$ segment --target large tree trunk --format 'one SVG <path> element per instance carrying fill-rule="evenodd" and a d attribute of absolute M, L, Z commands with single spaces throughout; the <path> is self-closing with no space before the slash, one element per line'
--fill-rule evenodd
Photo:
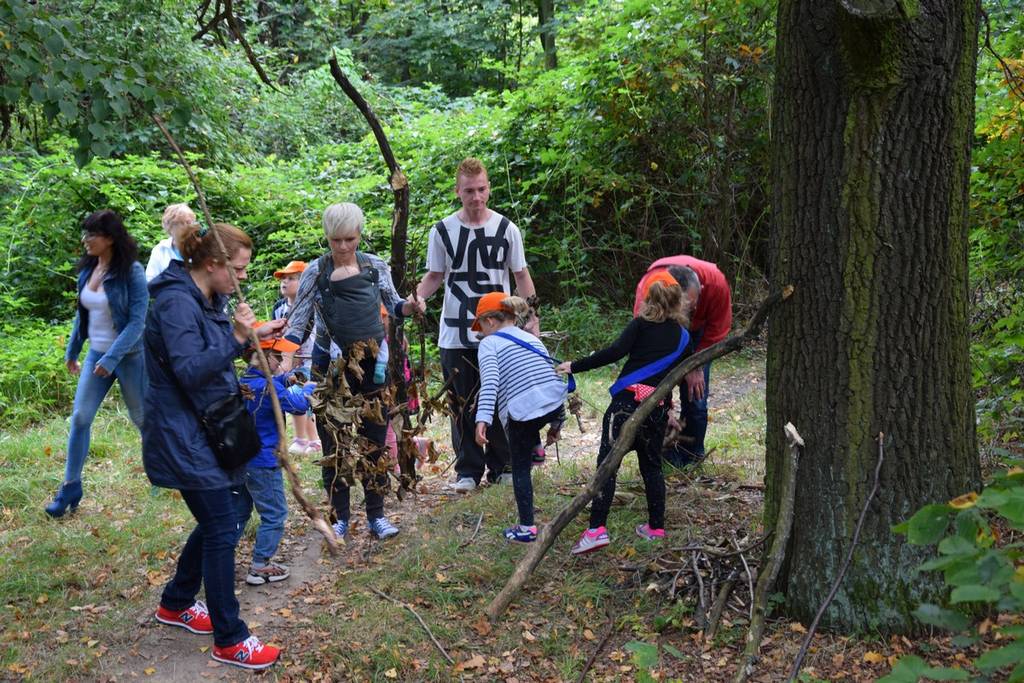
<path fill-rule="evenodd" d="M 787 449 L 782 427 L 788 420 L 799 426 L 806 443 L 798 488 L 793 533 L 780 583 L 790 615 L 809 621 L 835 578 L 871 484 L 879 431 L 887 434 L 880 494 L 872 504 L 852 566 L 823 624 L 843 630 L 912 632 L 921 628 L 910 614 L 920 600 L 934 592 L 935 583 L 913 571 L 924 556 L 889 529 L 927 502 L 944 501 L 979 485 L 967 328 L 967 203 L 977 39 L 977 0 L 781 0 L 778 11 L 777 62 L 773 123 L 774 233 L 770 271 L 774 284 L 795 283 L 793 302 L 773 315 L 769 328 L 766 513 L 772 521 L 779 505 L 781 463 Z"/>

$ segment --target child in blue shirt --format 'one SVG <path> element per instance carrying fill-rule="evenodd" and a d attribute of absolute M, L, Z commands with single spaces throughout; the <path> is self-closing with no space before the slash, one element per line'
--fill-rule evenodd
<path fill-rule="evenodd" d="M 246 465 L 245 486 L 241 487 L 239 506 L 239 535 L 243 531 L 254 507 L 260 518 L 253 550 L 252 560 L 246 580 L 246 584 L 257 585 L 282 581 L 289 577 L 289 569 L 285 566 L 271 561 L 283 535 L 287 509 L 282 475 L 275 453 L 279 435 L 268 390 L 268 381 L 252 360 L 253 351 L 249 350 L 246 356 L 249 366 L 240 378 L 240 382 L 251 391 L 252 396 L 246 399 L 246 407 L 252 413 L 263 446 L 259 454 Z M 314 388 L 314 383 L 286 387 L 283 375 L 289 369 L 284 366 L 282 354 L 297 351 L 299 346 L 284 339 L 261 341 L 261 348 L 265 351 L 273 379 L 274 388 L 283 411 L 298 415 L 306 413 L 309 407 L 308 397 Z"/>

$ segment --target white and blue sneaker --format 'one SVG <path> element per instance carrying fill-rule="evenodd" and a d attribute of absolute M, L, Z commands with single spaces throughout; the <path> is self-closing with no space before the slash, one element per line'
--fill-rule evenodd
<path fill-rule="evenodd" d="M 331 526 L 334 532 L 339 538 L 344 539 L 347 534 L 348 530 L 349 524 L 348 520 L 338 520 Z"/>
<path fill-rule="evenodd" d="M 537 527 L 533 526 L 515 525 L 515 526 L 505 529 L 504 534 L 505 538 L 510 541 L 520 543 L 530 543 L 535 541 L 537 537 Z"/>
<path fill-rule="evenodd" d="M 382 516 L 369 522 L 370 531 L 376 538 L 383 540 L 393 537 L 399 533 L 399 529 L 389 522 L 386 518 Z"/>

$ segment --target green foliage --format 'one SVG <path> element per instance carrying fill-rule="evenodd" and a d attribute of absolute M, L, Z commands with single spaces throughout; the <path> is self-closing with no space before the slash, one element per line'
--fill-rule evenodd
<path fill-rule="evenodd" d="M 955 632 L 965 632 L 957 641 L 965 644 L 977 643 L 981 636 L 972 625 L 972 617 L 982 610 L 994 616 L 998 614 L 1019 614 L 1024 608 L 1024 571 L 1019 564 L 1024 555 L 1019 542 L 1000 543 L 1000 537 L 1007 528 L 1017 533 L 1024 529 L 1024 468 L 1014 467 L 997 475 L 981 494 L 970 493 L 943 504 L 928 505 L 894 529 L 916 545 L 937 545 L 937 556 L 921 565 L 920 571 L 940 571 L 949 590 L 948 605 L 922 604 L 914 614 L 923 623 Z M 986 652 L 974 660 L 974 666 L 986 676 L 993 676 L 999 671 L 1013 667 L 1009 677 L 998 680 L 1024 681 L 1024 627 L 993 617 L 992 636 L 998 643 L 1007 643 L 997 649 Z M 958 670 L 932 669 L 915 657 L 903 658 L 885 680 L 891 683 L 916 680 L 920 677 L 936 680 L 967 680 L 966 673 Z"/>
<path fill-rule="evenodd" d="M 1008 86 L 1005 72 L 991 55 L 983 53 L 978 74 L 976 142 L 973 153 L 974 169 L 971 178 L 971 217 L 972 221 L 970 265 L 974 299 L 971 354 L 974 367 L 974 383 L 979 392 L 979 436 L 997 454 L 1004 453 L 1008 446 L 1024 438 L 1024 289 L 1019 285 L 1024 277 L 1024 150 L 1024 103 L 1020 96 L 1024 82 L 1024 35 L 1017 29 L 996 34 L 995 46 L 1015 73 L 1017 94 Z M 1021 11 L 1020 4 L 986 3 L 996 32 L 1002 26 L 1012 26 Z"/>
<path fill-rule="evenodd" d="M 653 254 L 688 252 L 721 261 L 728 274 L 736 275 L 736 263 L 760 258 L 767 223 L 763 221 L 768 173 L 765 96 L 771 73 L 768 56 L 772 46 L 770 2 L 715 4 L 706 10 L 690 2 L 594 2 L 578 9 L 575 21 L 560 28 L 559 68 L 539 75 L 527 86 L 507 95 L 506 102 L 514 117 L 508 132 L 508 171 L 519 179 L 519 199 L 538 220 L 548 252 L 558 255 L 563 296 L 597 282 L 617 293 L 621 304 Z"/>
<path fill-rule="evenodd" d="M 190 30 L 184 3 L 157 3 L 141 0 L 123 1 L 97 0 L 85 11 L 76 3 L 57 4 L 12 0 L 0 4 L 0 62 L 3 66 L 0 104 L 18 109 L 26 115 L 41 111 L 47 121 L 76 139 L 75 159 L 80 167 L 93 157 L 135 151 L 159 142 L 159 132 L 147 119 L 154 112 L 165 115 L 183 142 L 192 148 L 208 149 L 212 143 L 228 141 L 229 110 L 225 105 L 224 94 L 244 89 L 248 75 L 229 60 L 201 52 L 189 39 Z"/>
<path fill-rule="evenodd" d="M 23 318 L 5 322 L 0 329 L 0 426 L 17 426 L 36 421 L 55 410 L 64 410 L 70 405 L 76 386 L 76 378 L 67 371 L 63 362 L 66 339 L 71 325 L 55 325 L 39 320 Z"/>
<path fill-rule="evenodd" d="M 914 656 L 908 656 L 902 658 L 893 668 L 892 673 L 877 680 L 881 683 L 916 683 L 923 678 L 928 680 L 939 681 L 950 681 L 969 680 L 970 676 L 967 672 L 959 669 L 931 667 L 921 658 Z"/>

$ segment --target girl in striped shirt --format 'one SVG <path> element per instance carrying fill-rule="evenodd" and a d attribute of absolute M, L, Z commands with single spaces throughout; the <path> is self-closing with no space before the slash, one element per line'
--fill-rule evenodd
<path fill-rule="evenodd" d="M 540 432 L 545 424 L 550 425 L 546 439 L 548 445 L 558 438 L 564 415 L 563 404 L 567 395 L 567 386 L 556 374 L 544 344 L 535 336 L 516 326 L 524 323 L 530 311 L 524 299 L 493 291 L 480 298 L 472 328 L 483 338 L 477 351 L 481 380 L 476 416 L 476 441 L 481 447 L 487 444 L 486 430 L 497 414 L 504 426 L 509 445 L 514 491 L 520 523 L 504 531 L 507 540 L 518 542 L 534 542 L 538 528 L 534 525 L 533 493 L 531 477 L 532 451 L 539 442 Z"/>

